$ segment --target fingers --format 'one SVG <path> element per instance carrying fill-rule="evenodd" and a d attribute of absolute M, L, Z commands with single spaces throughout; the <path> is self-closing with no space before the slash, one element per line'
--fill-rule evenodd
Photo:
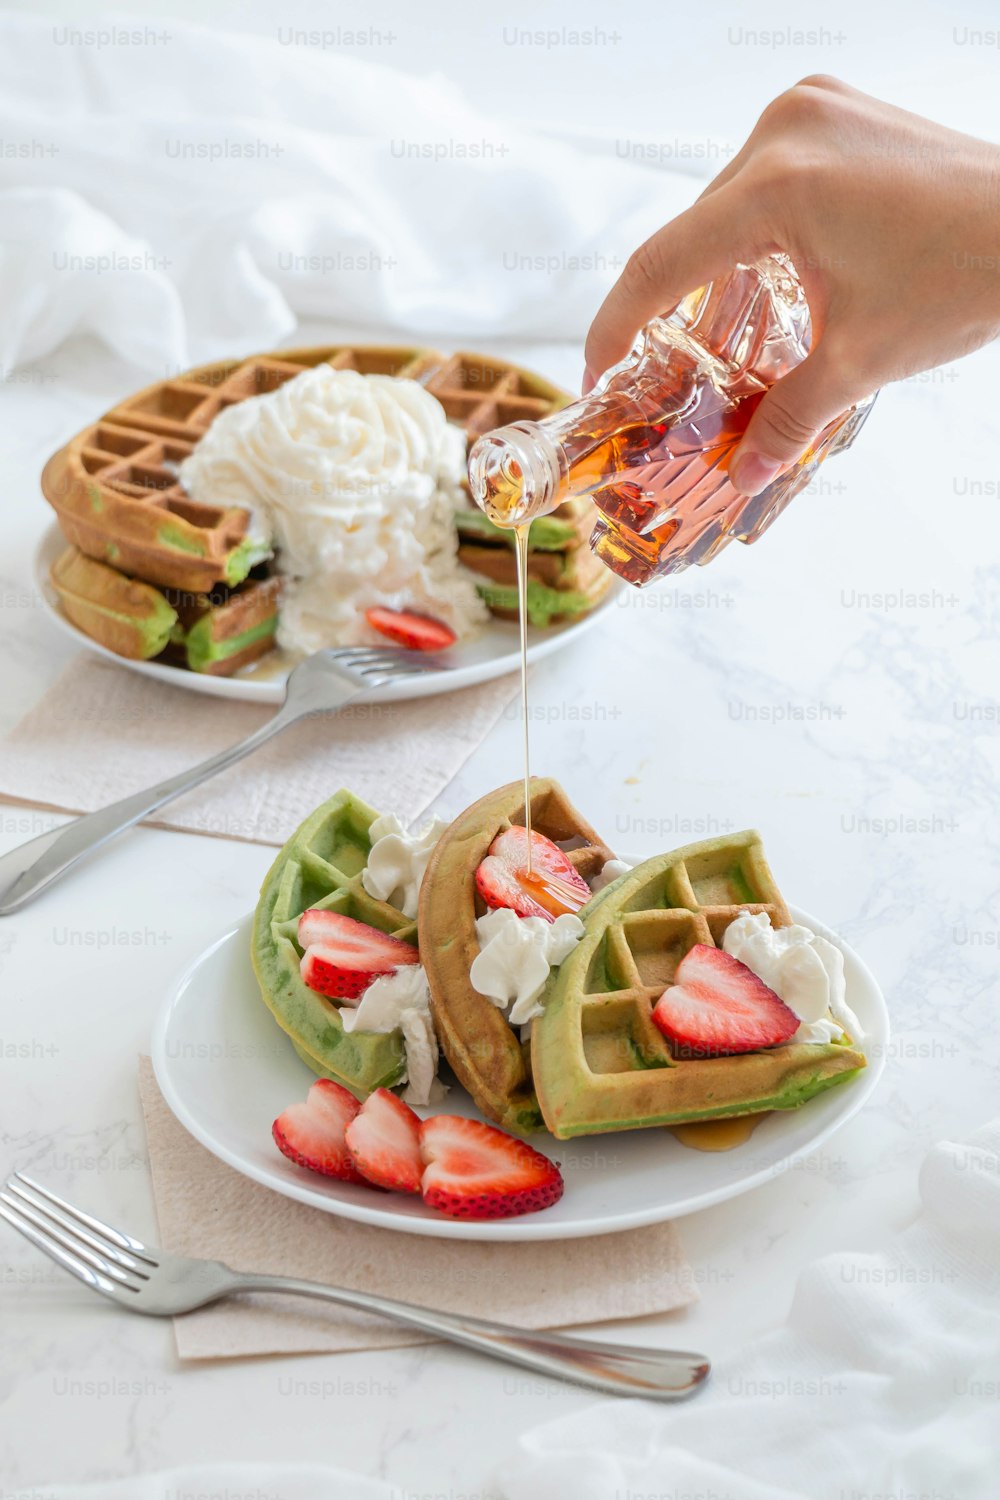
<path fill-rule="evenodd" d="M 823 343 L 805 361 L 776 383 L 760 402 L 731 463 L 730 478 L 735 490 L 747 495 L 755 495 L 772 482 L 782 470 L 798 459 L 827 424 L 869 393 L 858 389 L 835 359 L 823 354 Z"/>
<path fill-rule="evenodd" d="M 745 195 L 722 189 L 700 200 L 648 239 L 633 255 L 597 313 L 586 341 L 587 391 L 601 374 L 627 354 L 638 332 L 654 315 L 672 310 L 685 295 L 732 268 L 737 261 L 755 259 L 765 248 L 756 242 L 757 226 L 747 215 Z"/>

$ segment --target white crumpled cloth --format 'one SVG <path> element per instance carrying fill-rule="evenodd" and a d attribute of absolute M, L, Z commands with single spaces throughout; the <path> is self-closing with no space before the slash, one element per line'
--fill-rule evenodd
<path fill-rule="evenodd" d="M 498 1479 L 505 1500 L 547 1500 L 556 1493 L 580 1500 L 638 1500 L 645 1496 L 731 1500 L 996 1500 L 1000 1488 L 1000 1129 L 998 1118 L 963 1142 L 942 1141 L 929 1152 L 920 1174 L 922 1213 L 915 1223 L 878 1252 L 830 1254 L 801 1273 L 786 1326 L 716 1366 L 710 1386 L 678 1408 L 624 1400 L 593 1405 L 526 1433 Z"/>
<path fill-rule="evenodd" d="M 199 361 L 265 349 L 289 337 L 300 318 L 322 318 L 414 336 L 432 331 L 469 348 L 480 338 L 581 339 L 601 298 L 635 245 L 695 196 L 699 185 L 681 172 L 656 170 L 519 130 L 502 113 L 479 111 L 454 84 L 438 75 L 420 79 L 359 57 L 286 46 L 273 39 L 133 16 L 106 21 L 85 16 L 74 30 L 92 38 L 74 45 L 72 24 L 7 11 L 0 20 L 0 301 L 0 369 L 43 357 L 73 333 L 91 331 L 158 379 Z"/>

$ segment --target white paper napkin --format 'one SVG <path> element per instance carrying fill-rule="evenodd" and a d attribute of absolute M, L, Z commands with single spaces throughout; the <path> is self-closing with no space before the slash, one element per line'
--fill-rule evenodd
<path fill-rule="evenodd" d="M 615 1275 L 608 1277 L 608 1240 L 602 1236 L 524 1245 L 501 1242 L 468 1242 L 409 1235 L 343 1219 L 290 1200 L 244 1177 L 211 1155 L 173 1117 L 156 1084 L 149 1058 L 140 1059 L 139 1080 L 157 1212 L 159 1243 L 170 1252 L 223 1262 L 239 1270 L 291 1276 L 371 1292 L 390 1293 L 401 1300 L 460 1314 L 474 1314 L 529 1329 L 615 1322 L 677 1310 L 697 1300 L 696 1276 L 672 1222 L 652 1225 L 613 1235 Z M 233 1358 L 275 1353 L 332 1352 L 429 1342 L 429 1335 L 337 1306 L 267 1293 L 226 1300 L 173 1321 L 178 1352 L 182 1359 Z"/>
<path fill-rule="evenodd" d="M 813 1264 L 800 1276 L 787 1326 L 716 1367 L 710 1386 L 684 1407 L 667 1408 L 643 1401 L 602 1403 L 528 1432 L 499 1478 L 506 1500 L 545 1500 L 557 1493 L 583 1500 L 694 1496 L 747 1500 L 997 1500 L 1000 1422 L 1000 1123 L 998 1118 L 963 1142 L 943 1141 L 929 1152 L 920 1175 L 922 1214 L 881 1252 L 834 1254 Z"/>
<path fill-rule="evenodd" d="M 0 264 L 0 369 L 45 355 L 73 333 L 92 331 L 133 362 L 162 376 L 202 360 L 265 349 L 291 334 L 301 316 L 416 334 L 433 330 L 468 345 L 480 337 L 581 338 L 605 291 L 637 244 L 697 195 L 698 181 L 519 131 L 503 110 L 480 111 L 440 75 L 419 79 L 356 57 L 281 45 L 274 39 L 177 23 L 145 26 L 139 15 L 128 20 L 140 43 L 78 46 L 57 43 L 60 27 L 50 19 L 7 11 L 0 21 L 0 228 L 5 253 Z"/>
<path fill-rule="evenodd" d="M 406 823 L 415 820 L 449 783 L 490 730 L 516 691 L 516 678 L 507 676 L 454 693 L 393 704 L 357 705 L 295 725 L 226 772 L 171 803 L 149 820 L 160 826 L 280 846 L 318 805 L 343 786 L 382 811 L 395 811 Z M 90 812 L 178 773 L 248 735 L 274 714 L 274 708 L 206 697 L 142 677 L 84 654 L 74 660 L 43 698 L 0 743 L 0 796 L 71 812 Z"/>

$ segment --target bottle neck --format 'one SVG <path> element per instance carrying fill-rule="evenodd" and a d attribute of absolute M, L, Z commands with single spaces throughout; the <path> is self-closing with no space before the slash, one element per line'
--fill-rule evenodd
<path fill-rule="evenodd" d="M 522 526 L 554 510 L 565 497 L 570 471 L 591 453 L 612 429 L 643 419 L 641 411 L 624 391 L 596 391 L 539 422 L 524 420 L 499 428 L 477 440 L 469 456 L 469 480 L 474 501 L 495 524 L 507 528 Z"/>

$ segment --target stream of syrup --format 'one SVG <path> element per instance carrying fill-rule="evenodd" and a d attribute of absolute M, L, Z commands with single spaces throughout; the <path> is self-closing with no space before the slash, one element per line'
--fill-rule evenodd
<path fill-rule="evenodd" d="M 523 736 L 524 817 L 527 834 L 527 878 L 531 882 L 533 874 L 531 826 L 529 715 L 527 677 L 527 666 L 528 538 L 530 527 L 529 523 L 514 528 L 518 591 L 518 607 L 520 639 L 521 693 Z"/>
<path fill-rule="evenodd" d="M 523 735 L 523 773 L 524 825 L 527 832 L 527 869 L 518 879 L 522 887 L 544 907 L 555 915 L 578 911 L 583 903 L 578 890 L 550 871 L 542 869 L 536 870 L 533 866 L 529 715 L 527 663 L 527 648 L 528 546 L 530 522 L 513 528 L 514 533 L 518 588 L 518 612 L 520 635 L 521 695 Z"/>
<path fill-rule="evenodd" d="M 574 911 L 580 908 L 579 894 L 550 872 L 534 871 L 532 863 L 529 713 L 527 672 L 528 545 L 530 522 L 513 528 L 517 569 L 523 739 L 524 825 L 527 831 L 527 871 L 520 882 L 549 909 Z M 746 1143 L 763 1115 L 749 1115 L 670 1127 L 674 1136 L 683 1145 L 703 1152 L 724 1152 Z"/>

